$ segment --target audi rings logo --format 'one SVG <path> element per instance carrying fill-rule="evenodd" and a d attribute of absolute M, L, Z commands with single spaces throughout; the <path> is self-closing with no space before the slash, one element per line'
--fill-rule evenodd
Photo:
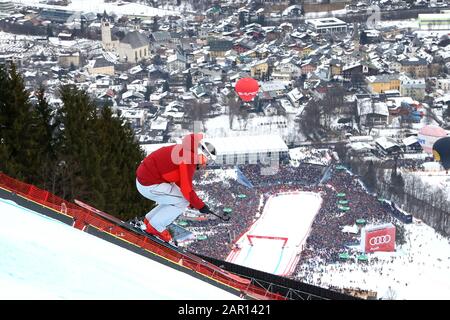
<path fill-rule="evenodd" d="M 385 235 L 383 236 L 378 236 L 374 237 L 369 240 L 370 245 L 377 245 L 386 244 L 390 242 L 391 240 L 391 236 L 389 235 Z"/>

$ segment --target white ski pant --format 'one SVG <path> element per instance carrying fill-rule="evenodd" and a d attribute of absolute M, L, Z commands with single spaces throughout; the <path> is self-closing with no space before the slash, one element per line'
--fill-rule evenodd
<path fill-rule="evenodd" d="M 145 197 L 156 202 L 158 205 L 148 212 L 145 217 L 158 232 L 161 232 L 185 211 L 189 203 L 184 197 L 179 187 L 174 183 L 164 183 L 148 186 L 143 186 L 136 179 L 136 185 L 139 192 Z"/>

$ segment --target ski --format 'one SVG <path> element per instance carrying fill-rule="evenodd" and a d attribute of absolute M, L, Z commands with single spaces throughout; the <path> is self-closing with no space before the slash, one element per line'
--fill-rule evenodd
<path fill-rule="evenodd" d="M 95 208 L 79 200 L 74 199 L 74 202 L 80 207 L 100 216 L 109 221 L 130 231 L 146 237 L 153 241 L 177 252 L 183 255 L 187 258 L 211 269 L 226 277 L 230 278 L 243 284 L 248 284 L 251 282 L 250 280 L 233 274 L 228 272 L 209 262 L 204 260 L 192 253 L 184 249 L 170 243 L 164 241 L 155 236 L 149 234 L 139 228 L 134 226 L 130 223 L 121 220 L 109 214 Z"/>
<path fill-rule="evenodd" d="M 74 202 L 79 206 L 106 219 L 107 220 L 128 230 L 135 233 L 142 235 L 167 247 L 178 250 L 180 248 L 176 244 L 172 244 L 168 242 L 162 240 L 157 237 L 147 233 L 138 227 L 137 227 L 132 224 L 119 219 L 109 214 L 95 208 L 79 200 L 75 199 Z"/>

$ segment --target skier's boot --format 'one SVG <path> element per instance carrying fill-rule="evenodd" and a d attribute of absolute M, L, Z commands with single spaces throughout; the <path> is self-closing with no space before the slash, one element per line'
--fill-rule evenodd
<path fill-rule="evenodd" d="M 166 242 L 170 242 L 172 239 L 172 237 L 169 231 L 166 228 L 164 231 L 160 232 L 155 229 L 146 218 L 144 221 L 146 228 L 145 232 L 146 232 L 157 237 Z"/>

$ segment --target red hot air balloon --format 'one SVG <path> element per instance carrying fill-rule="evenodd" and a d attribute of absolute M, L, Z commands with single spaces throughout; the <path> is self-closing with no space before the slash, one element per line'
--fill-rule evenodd
<path fill-rule="evenodd" d="M 235 86 L 235 90 L 241 99 L 246 102 L 250 102 L 257 94 L 259 90 L 259 85 L 257 81 L 255 79 L 251 78 L 243 78 L 239 80 L 238 80 Z"/>

